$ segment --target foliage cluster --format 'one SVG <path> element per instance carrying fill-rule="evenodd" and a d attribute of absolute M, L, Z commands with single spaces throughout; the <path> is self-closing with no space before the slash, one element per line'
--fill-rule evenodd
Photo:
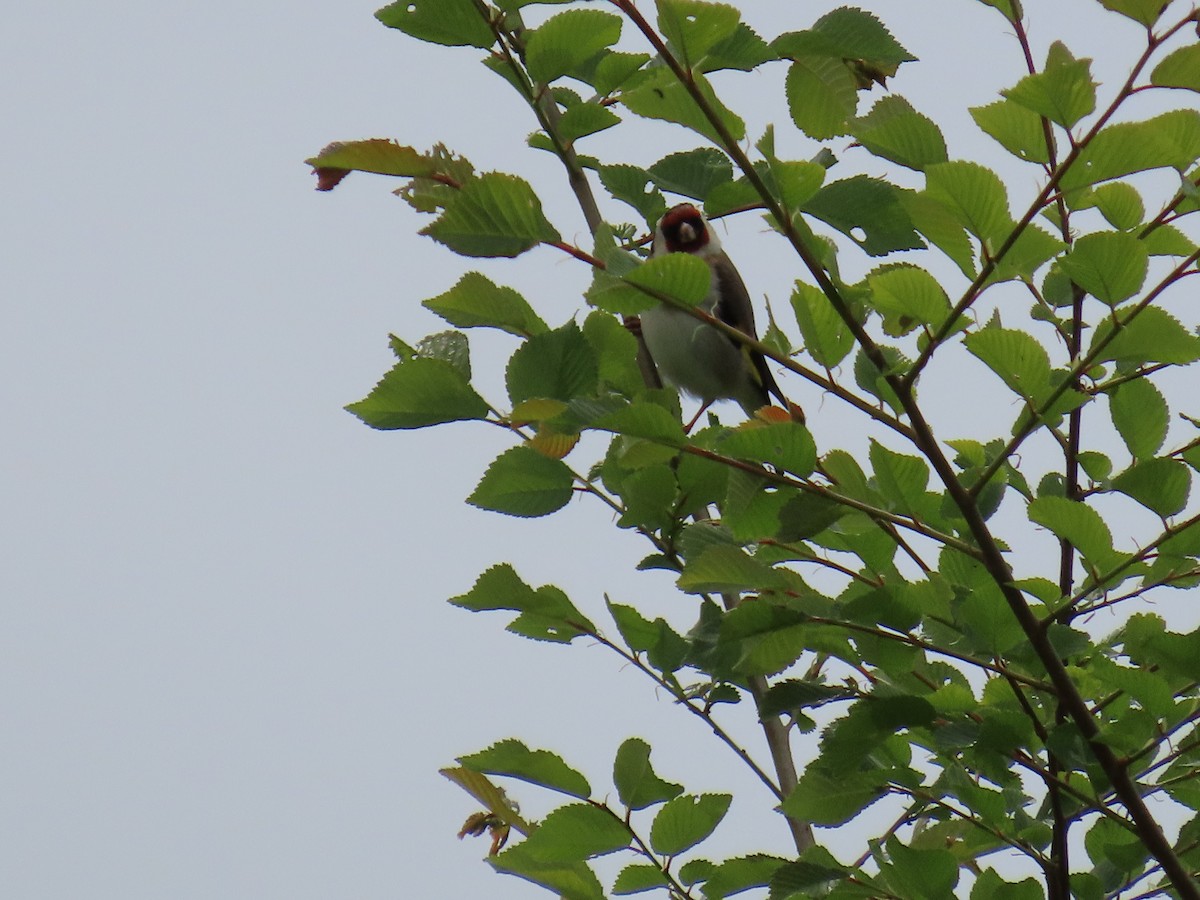
<path fill-rule="evenodd" d="M 684 634 L 630 606 L 609 602 L 612 633 L 593 623 L 560 588 L 528 586 L 508 564 L 489 569 L 454 605 L 516 612 L 507 629 L 536 641 L 601 643 L 700 718 L 776 795 L 798 853 L 711 861 L 699 852 L 729 806 L 729 795 L 692 793 L 654 773 L 644 740 L 626 740 L 614 761 L 615 803 L 556 755 L 507 738 L 444 771 L 486 807 L 465 829 L 495 836 L 490 864 L 573 899 L 665 890 L 668 896 L 718 898 L 759 887 L 774 900 L 791 897 L 1010 897 L 1200 896 L 1194 875 L 1200 868 L 1200 634 L 1175 632 L 1161 612 L 1200 583 L 1200 518 L 1191 485 L 1200 460 L 1195 401 L 1175 373 L 1200 358 L 1193 289 L 1200 254 L 1187 217 L 1200 210 L 1200 50 L 1196 13 L 1159 0 L 1097 0 L 1123 21 L 1132 51 L 1127 81 L 1102 97 L 1087 60 L 1057 41 L 1036 61 L 1019 0 L 983 0 L 1023 52 L 1027 73 L 993 102 L 969 110 L 978 127 L 1039 177 L 1038 191 L 1016 199 L 988 166 L 950 157 L 939 125 L 896 93 L 865 105 L 860 96 L 914 58 L 873 14 L 845 6 L 767 41 L 730 5 L 692 0 L 657 0 L 653 22 L 630 0 L 572 3 L 527 26 L 528 0 L 401 0 L 377 12 L 382 23 L 426 42 L 485 50 L 484 65 L 514 88 L 537 122 L 528 145 L 559 160 L 594 242 L 585 248 L 565 242 L 529 182 L 475 166 L 441 147 L 425 153 L 383 139 L 334 144 L 311 160 L 327 190 L 352 169 L 405 178 L 399 195 L 431 220 L 422 232 L 462 257 L 515 257 L 539 245 L 559 248 L 593 270 L 585 319 L 550 322 L 520 293 L 473 271 L 424 304 L 453 328 L 413 343 L 392 338 L 397 363 L 351 411 L 374 429 L 410 429 L 469 419 L 510 430 L 515 442 L 481 477 L 468 502 L 515 517 L 549 516 L 580 493 L 610 509 L 650 545 L 642 567 L 670 569 L 695 604 L 695 626 Z M 685 254 L 645 260 L 645 238 L 671 196 L 698 202 L 712 219 L 759 212 L 795 256 L 795 346 L 774 322 L 755 348 L 854 411 L 879 434 L 862 460 L 769 413 L 732 428 L 713 418 L 695 434 L 682 430 L 678 396 L 659 387 L 622 318 L 664 302 L 692 311 L 708 290 L 708 268 Z M 790 125 L 814 142 L 848 138 L 922 187 L 849 171 L 817 142 L 810 160 L 779 158 L 773 129 L 749 141 L 743 119 L 721 101 L 714 77 L 783 65 Z M 937 431 L 917 389 L 948 352 L 978 370 L 941 377 L 995 379 L 1011 397 L 986 441 Z M 660 119 L 704 140 L 645 167 L 586 154 L 588 137 L 639 119 Z M 502 402 L 472 382 L 467 328 L 499 329 L 520 339 L 508 362 Z M 492 777 L 516 778 L 569 798 L 540 822 L 526 822 Z M 773 763 L 761 767 L 719 719 L 733 703 L 752 704 Z M 858 859 L 838 859 L 821 845 L 822 830 L 848 825 L 871 832 Z M 814 729 L 817 707 L 827 724 L 799 772 L 789 738 Z M 1171 91 L 1184 102 L 1165 113 L 1139 118 L 1134 98 Z M 615 852 L 632 857 L 606 889 L 588 861 Z M 612 435 L 602 458 L 579 461 L 572 455 L 583 432 Z M 902 800 L 897 819 L 875 827 L 864 814 L 884 797 Z M 841 277 L 847 253 L 880 261 L 859 281 Z M 1104 608 L 1116 623 L 1110 634 L 1091 634 L 1086 617 Z M 1034 478 L 1020 451 L 1045 440 Z M 924 258 L 949 261 L 949 278 Z M 525 837 L 501 851 L 511 829 Z"/>

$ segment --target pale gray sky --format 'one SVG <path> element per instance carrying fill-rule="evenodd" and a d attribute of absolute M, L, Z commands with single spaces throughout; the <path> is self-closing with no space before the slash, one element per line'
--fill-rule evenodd
<path fill-rule="evenodd" d="M 463 505 L 487 461 L 510 444 L 498 429 L 462 424 L 416 433 L 373 433 L 340 408 L 363 395 L 390 364 L 387 332 L 415 339 L 445 326 L 418 305 L 473 267 L 521 290 L 553 325 L 581 310 L 582 265 L 543 249 L 517 261 L 463 261 L 414 232 L 425 223 L 377 178 L 355 174 L 331 195 L 317 194 L 303 160 L 331 140 L 390 136 L 423 149 L 440 139 L 482 168 L 517 172 L 543 190 L 549 214 L 567 239 L 585 236 L 554 159 L 522 147 L 534 124 L 512 90 L 477 64 L 478 51 L 425 46 L 374 21 L 375 4 L 269 0 L 189 6 L 121 0 L 110 3 L 24 4 L 6 14 L 0 41 L 5 172 L 0 237 L 4 303 L 0 387 L 8 420 L 0 494 L 5 562 L 0 575 L 0 892 L 7 898 L 518 898 L 550 895 L 484 866 L 485 843 L 453 839 L 474 803 L 435 770 L 504 736 L 560 752 L 606 792 L 615 748 L 631 734 L 651 740 L 658 771 L 696 791 L 733 790 L 737 797 L 717 853 L 787 852 L 787 831 L 760 812 L 770 798 L 704 730 L 599 648 L 539 646 L 504 634 L 500 616 L 473 616 L 445 604 L 491 564 L 510 559 L 530 584 L 556 583 L 599 622 L 605 593 L 687 626 L 693 607 L 664 576 L 631 573 L 646 548 L 586 501 L 544 521 L 512 520 Z M 971 124 L 964 107 L 987 103 L 1022 74 L 1018 48 L 993 10 L 967 0 L 865 2 L 922 62 L 904 66 L 892 87 L 941 124 L 952 154 L 1006 167 L 1015 203 L 1033 196 L 1037 173 L 1017 169 Z M 1139 50 L 1139 30 L 1087 0 L 1030 5 L 1037 57 L 1060 35 L 1113 88 Z M 734 222 L 725 241 L 757 301 L 766 294 L 793 335 L 786 295 L 799 270 L 756 220 Z M 758 133 L 776 120 L 781 154 L 809 158 L 816 148 L 788 131 L 777 65 L 760 74 L 719 76 L 716 86 Z M 636 148 L 625 130 L 595 139 L 591 151 L 642 164 L 701 141 L 651 124 Z M 745 2 L 745 17 L 767 37 L 806 26 L 835 3 L 787 4 Z M 858 425 L 804 386 L 792 384 L 825 447 Z M 500 364 L 511 340 L 481 340 L 475 367 L 484 394 L 502 399 Z M 960 435 L 993 433 L 996 420 L 959 408 Z M 847 175 L 871 161 L 834 140 Z M 549 799 L 526 790 L 526 812 L 539 816 Z M 875 263 L 843 257 L 848 277 Z M 744 712 L 740 731 L 760 750 Z"/>

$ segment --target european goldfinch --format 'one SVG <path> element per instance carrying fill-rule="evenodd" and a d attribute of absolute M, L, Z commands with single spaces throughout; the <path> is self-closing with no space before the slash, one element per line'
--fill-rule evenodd
<path fill-rule="evenodd" d="M 763 355 L 678 308 L 662 303 L 640 315 L 641 334 L 663 380 L 703 403 L 688 429 L 714 400 L 731 399 L 738 402 L 749 417 L 770 403 L 770 394 L 778 398 L 786 409 L 793 410 L 777 385 Z M 676 252 L 690 253 L 706 261 L 711 271 L 711 288 L 698 307 L 750 336 L 757 338 L 751 299 L 739 273 L 721 247 L 719 239 L 699 209 L 688 202 L 667 210 L 656 226 L 651 257 Z"/>

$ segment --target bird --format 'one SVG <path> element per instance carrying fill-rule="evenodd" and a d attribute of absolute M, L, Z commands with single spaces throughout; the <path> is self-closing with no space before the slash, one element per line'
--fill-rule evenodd
<path fill-rule="evenodd" d="M 751 418 L 775 396 L 794 419 L 800 409 L 787 401 L 775 380 L 763 354 L 675 306 L 660 303 L 640 315 L 640 333 L 663 381 L 700 400 L 703 405 L 685 428 L 687 432 L 715 400 L 734 399 Z M 752 302 L 740 275 L 705 216 L 691 203 L 682 203 L 668 210 L 656 224 L 650 258 L 677 252 L 690 253 L 707 262 L 711 273 L 710 289 L 699 308 L 757 340 Z"/>

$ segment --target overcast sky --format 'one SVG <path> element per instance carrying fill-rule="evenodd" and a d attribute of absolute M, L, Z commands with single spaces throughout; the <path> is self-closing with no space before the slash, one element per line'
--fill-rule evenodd
<path fill-rule="evenodd" d="M 447 289 L 470 267 L 520 289 L 553 326 L 582 310 L 583 266 L 544 248 L 518 261 L 464 262 L 415 232 L 426 223 L 375 177 L 355 174 L 332 194 L 318 194 L 303 161 L 331 140 L 389 136 L 422 149 L 441 139 L 485 170 L 517 172 L 544 192 L 549 215 L 568 240 L 586 237 L 554 159 L 522 145 L 534 123 L 512 90 L 477 64 L 479 51 L 428 47 L 376 23 L 373 4 L 259 0 L 188 5 L 122 1 L 20 5 L 7 13 L 0 35 L 5 182 L 0 206 L 4 463 L 0 484 L 5 561 L 0 576 L 0 893 L 9 898 L 345 898 L 550 896 L 479 862 L 487 845 L 453 838 L 475 804 L 435 770 L 508 735 L 562 753 L 607 793 L 614 749 L 631 734 L 651 739 L 659 772 L 695 791 L 733 790 L 737 796 L 717 854 L 788 850 L 786 830 L 761 812 L 770 798 L 703 729 L 598 647 L 544 647 L 503 634 L 501 616 L 474 616 L 446 605 L 492 563 L 510 559 L 530 584 L 556 583 L 599 622 L 605 593 L 687 626 L 695 607 L 663 576 L 631 573 L 647 546 L 613 527 L 607 511 L 582 501 L 546 521 L 512 520 L 463 505 L 485 464 L 510 443 L 500 430 L 474 423 L 410 433 L 374 433 L 344 411 L 389 367 L 388 331 L 414 340 L 445 327 L 418 303 Z M 996 12 L 969 0 L 865 2 L 915 56 L 891 86 L 942 125 L 952 154 L 1004 166 L 1004 152 L 974 131 L 965 107 L 989 102 L 1022 74 L 1019 49 Z M 1141 49 L 1138 29 L 1088 0 L 1030 5 L 1037 59 L 1063 30 L 1077 56 L 1092 56 L 1105 98 Z M 766 295 L 793 336 L 786 300 L 797 265 L 751 216 L 724 238 L 758 303 Z M 781 154 L 808 159 L 816 147 L 788 131 L 778 65 L 754 75 L 720 75 L 715 83 L 757 134 L 776 120 Z M 656 125 L 595 140 L 592 152 L 643 164 L 701 141 Z M 789 3 L 745 2 L 745 18 L 766 37 L 805 27 L 836 3 Z M 476 370 L 484 395 L 502 401 L 501 359 L 515 344 L 503 336 L 479 342 Z M 846 438 L 839 412 L 804 386 L 786 383 L 806 406 L 824 448 Z M 973 417 L 963 408 L 960 436 L 994 434 L 996 413 Z M 1018 203 L 1034 195 L 1037 172 L 1007 168 Z M 870 161 L 833 140 L 847 176 Z M 546 797 L 520 791 L 529 815 L 545 812 Z M 843 257 L 844 275 L 857 277 L 873 262 Z M 762 755 L 744 714 L 740 730 Z"/>

